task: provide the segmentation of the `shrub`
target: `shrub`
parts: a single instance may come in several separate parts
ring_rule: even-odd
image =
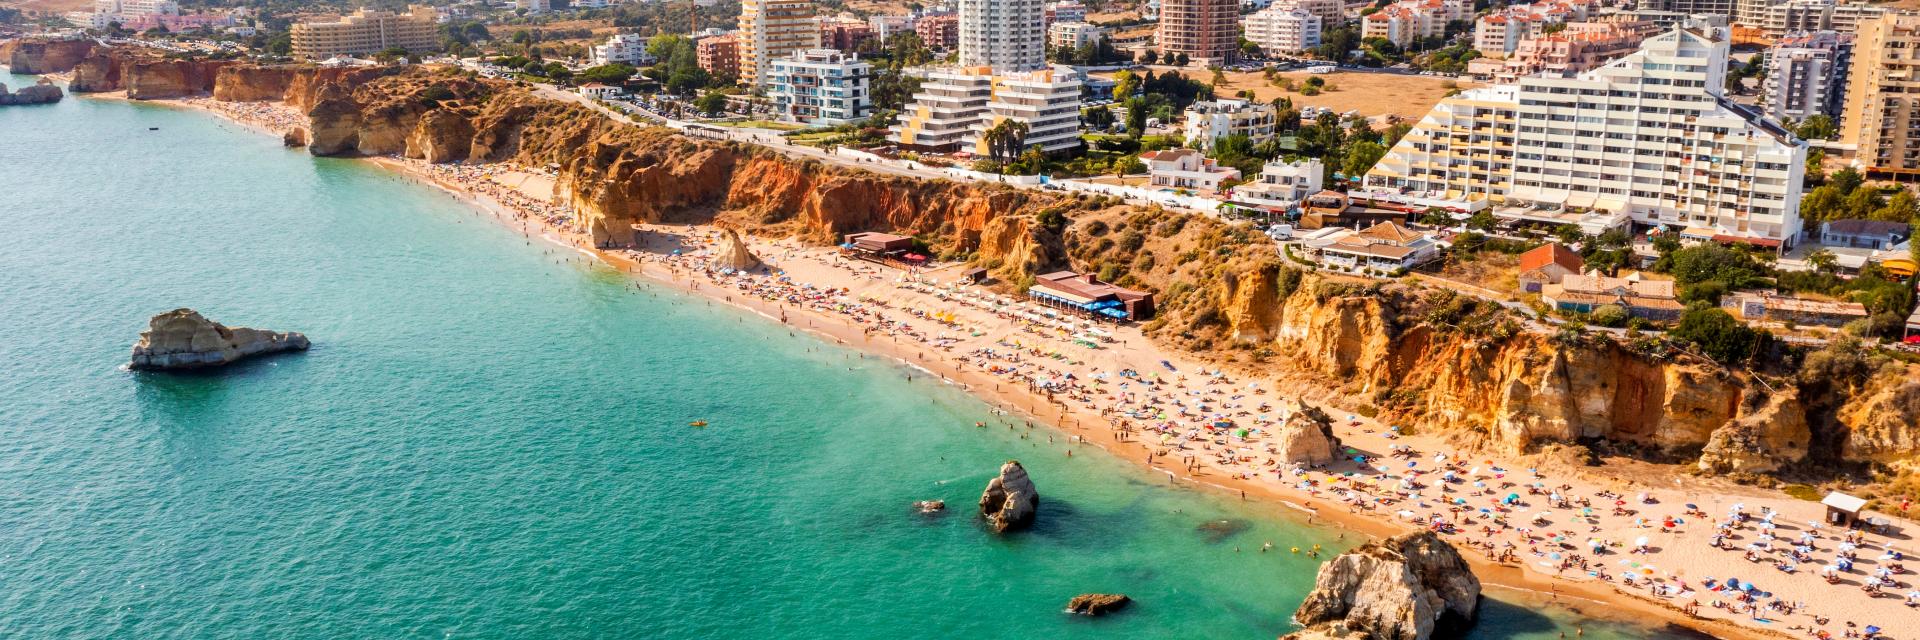
[[[1758,333],[1722,309],[1697,303],[1688,308],[1682,315],[1679,324],[1668,334],[1673,338],[1694,344],[1707,356],[1722,363],[1730,363],[1743,360],[1751,354],[1760,338]]]
[[[1627,309],[1619,305],[1607,304],[1595,308],[1588,319],[1591,323],[1597,326],[1616,328],[1626,325],[1631,316]]]

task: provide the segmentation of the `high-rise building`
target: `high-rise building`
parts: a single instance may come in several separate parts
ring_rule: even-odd
[[[1920,74],[1920,15],[1888,14],[1859,24],[1850,69],[1845,102],[1840,120],[1847,125],[1841,128],[1841,142],[1855,148],[1854,162],[1872,176],[1906,177],[1920,175]]]
[[[1293,3],[1287,2],[1278,2],[1247,16],[1244,22],[1245,37],[1269,53],[1296,53],[1315,48],[1320,44],[1322,25],[1321,17]]]
[[[742,81],[755,86],[763,86],[770,63],[773,59],[786,56],[796,51],[819,47],[820,34],[815,17],[815,9],[811,0],[743,0],[738,23],[739,74]]]
[[[1365,176],[1365,187],[1397,196],[1496,206],[1495,217],[1572,220],[1600,211],[1645,227],[1660,226],[1688,237],[1777,248],[1789,247],[1802,230],[1798,210],[1807,146],[1775,123],[1723,97],[1729,35],[1725,29],[1682,28],[1646,39],[1639,51],[1574,77],[1529,76],[1514,84],[1473,89],[1442,101]]]
[[[959,61],[962,66],[986,66],[1005,71],[1029,71],[1046,66],[1045,8],[1041,0],[959,0]]]
[[[823,18],[820,20],[821,48],[834,49],[846,52],[856,52],[864,42],[875,37],[873,29],[864,21]]]
[[[739,68],[740,54],[736,37],[732,34],[702,37],[695,42],[697,61],[701,69],[716,77],[740,77]]]
[[[1013,120],[1027,125],[1024,147],[1037,147],[1049,153],[1071,149],[1080,144],[1079,137],[1082,82],[1072,73],[1052,69],[999,73],[986,66],[931,70],[893,127],[890,139],[906,147],[938,152],[967,151],[980,155],[992,153],[984,132],[1002,121]]]
[[[1777,120],[1801,120],[1814,115],[1838,116],[1844,103],[1849,62],[1851,57],[1853,35],[1827,31],[1791,34],[1776,42],[1767,52],[1763,107],[1768,115]]]
[[[1211,66],[1231,62],[1238,53],[1239,19],[1237,0],[1162,0],[1156,35],[1159,49],[1163,55],[1186,55],[1192,63]]]
[[[439,48],[439,33],[436,12],[431,6],[414,5],[404,14],[364,8],[333,21],[295,23],[290,29],[293,57],[308,60],[319,60],[341,55],[365,55],[396,47],[413,52],[433,51]]]
[[[864,120],[872,109],[869,88],[872,67],[854,54],[823,48],[798,51],[789,56],[773,60],[768,76],[769,94],[783,119],[811,124],[838,125]]]

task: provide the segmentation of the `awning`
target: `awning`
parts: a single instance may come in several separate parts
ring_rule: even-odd
[[[1595,194],[1587,192],[1577,192],[1569,195],[1566,201],[1567,206],[1587,208],[1592,206],[1596,198]]]
[[[1743,243],[1755,246],[1770,248],[1777,248],[1781,246],[1781,241],[1772,239],[1747,236],[1738,236],[1723,234],[1715,234],[1710,237],[1715,242],[1726,244],[1737,243]]]
[[[1627,206],[1625,200],[1617,198],[1601,198],[1594,203],[1593,208],[1617,213],[1623,211]]]
[[[1857,513],[1864,508],[1867,500],[1837,492],[1830,492],[1822,501],[1823,505],[1851,513]]]
[[[1688,227],[1681,230],[1679,234],[1684,237],[1702,240],[1709,240],[1718,235],[1716,229],[1696,227]]]

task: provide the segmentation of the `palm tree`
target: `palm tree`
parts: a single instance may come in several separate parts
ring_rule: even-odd
[[[1003,120],[985,131],[983,135],[990,153],[993,158],[1002,162],[1009,162],[1016,158],[1025,147],[1024,139],[1030,131],[1029,125],[1023,121],[1013,120]]]

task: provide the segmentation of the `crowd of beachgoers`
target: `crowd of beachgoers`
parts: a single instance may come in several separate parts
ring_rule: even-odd
[[[863,334],[884,337],[937,356],[961,370],[985,373],[1083,415],[1097,416],[1114,442],[1143,446],[1148,463],[1173,473],[1207,471],[1270,486],[1300,497],[1312,510],[1334,509],[1437,531],[1486,558],[1561,579],[1602,582],[1693,614],[1821,637],[1888,637],[1883,616],[1920,615],[1920,590],[1906,564],[1905,533],[1878,533],[1823,524],[1818,503],[1714,496],[1643,487],[1637,489],[1457,450],[1433,438],[1403,436],[1400,429],[1350,414],[1334,421],[1345,443],[1340,461],[1317,466],[1279,461],[1272,438],[1302,401],[1218,370],[1186,369],[1168,360],[1130,361],[1113,353],[1126,334],[1117,327],[932,274],[861,261],[831,249],[764,242],[755,249],[774,255],[773,266],[745,273],[710,266],[721,236],[716,230],[687,227],[659,234],[663,243],[625,252],[728,300],[740,296],[859,323]],[[1905,607],[1857,606],[1895,602]]]
[[[279,135],[307,125],[309,120],[305,114],[280,102],[239,102],[221,101],[206,97],[179,99],[182,104],[210,111],[235,122]]]
[[[1272,489],[1294,508],[1332,518],[1328,510],[1437,531],[1488,558],[1556,579],[1602,582],[1700,617],[1819,638],[1915,637],[1916,626],[1879,627],[1920,616],[1920,589],[1906,563],[1913,534],[1906,501],[1892,507],[1890,524],[1873,531],[1826,525],[1819,503],[1682,486],[1653,487],[1457,450],[1450,443],[1351,414],[1334,421],[1344,457],[1333,463],[1309,466],[1278,461],[1272,439],[1289,415],[1307,405],[1261,382],[1188,365],[1147,342],[1135,328],[1119,328],[960,281],[955,270],[901,270],[790,241],[754,243],[754,251],[772,264],[746,273],[712,266],[723,236],[710,227],[644,231],[638,248],[611,251],[716,299],[745,298],[775,306],[783,323],[789,309],[857,325],[862,336],[895,343],[924,362],[989,376],[1107,431],[1117,453],[1140,446],[1149,465],[1174,478],[1229,478]],[[497,180],[503,173],[528,171],[499,165],[407,165],[425,178],[498,205],[514,218],[562,237],[579,238],[569,209]],[[305,118],[278,104],[209,102],[200,106],[255,126],[282,132]]]

